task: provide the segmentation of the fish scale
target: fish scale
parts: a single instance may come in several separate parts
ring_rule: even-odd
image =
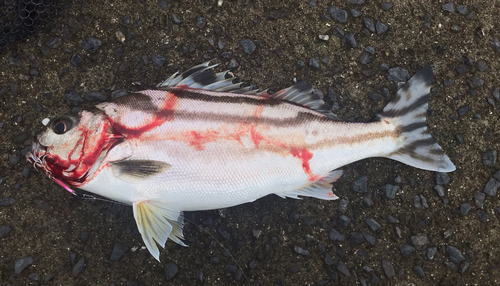
[[[69,115],[46,121],[47,130],[39,135],[27,157],[48,175],[68,190],[76,187],[132,206],[135,219],[147,249],[158,261],[160,253],[158,244],[164,248],[167,237],[182,245],[183,211],[195,211],[229,207],[253,201],[269,194],[292,198],[311,197],[327,200],[337,199],[330,185],[342,176],[341,166],[370,157],[387,157],[424,170],[447,172],[455,170],[455,166],[428,132],[425,121],[428,99],[433,76],[431,67],[425,67],[411,78],[398,92],[395,98],[369,123],[341,122],[314,93],[311,86],[302,82],[273,94],[246,87],[230,78],[226,78],[227,72],[214,74],[207,70],[215,66],[204,63],[180,74],[176,73],[153,89],[129,94],[109,102],[98,104],[95,111],[82,110],[78,116]]]

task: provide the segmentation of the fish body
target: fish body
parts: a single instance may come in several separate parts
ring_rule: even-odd
[[[455,167],[427,130],[425,119],[430,88],[433,79],[431,67],[423,68],[399,90],[397,95],[371,123],[341,122],[312,92],[311,85],[300,83],[273,94],[250,89],[234,83],[234,78],[226,78],[226,72],[214,74],[207,70],[212,67],[205,63],[180,74],[175,74],[154,89],[129,94],[113,101],[98,104],[94,110],[83,110],[79,114],[60,117],[47,121],[47,130],[37,137],[28,159],[69,190],[75,187],[133,206],[134,214],[139,230],[148,249],[155,258],[160,259],[157,243],[164,247],[167,237],[182,245],[183,211],[196,211],[229,207],[249,202],[270,194],[294,198],[305,196],[328,200],[339,198],[332,192],[331,184],[343,174],[339,167],[368,157],[387,157],[422,169],[445,172],[453,171]]]

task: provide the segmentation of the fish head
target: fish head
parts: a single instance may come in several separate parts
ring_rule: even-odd
[[[80,187],[85,184],[88,180],[99,168],[99,166],[107,152],[122,137],[113,133],[110,123],[106,115],[100,112],[92,112],[84,110],[76,114],[63,115],[52,119],[44,119],[42,122],[47,128],[33,140],[32,149],[26,156],[29,161],[33,163],[35,167],[39,168],[45,172],[50,178],[55,180],[59,183],[63,182],[75,187]]]

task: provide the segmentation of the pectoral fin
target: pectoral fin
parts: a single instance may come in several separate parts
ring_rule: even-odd
[[[171,168],[170,164],[161,161],[147,160],[124,160],[110,163],[111,168],[112,166],[113,173],[116,177],[124,181],[134,183],[140,181],[140,180],[149,178],[158,174],[162,173]]]
[[[332,183],[339,179],[344,172],[341,170],[337,170],[329,173],[326,176],[319,180],[302,188],[288,192],[284,193],[275,193],[284,198],[288,197],[290,198],[301,199],[297,196],[301,196],[314,197],[319,199],[328,200],[335,200],[339,198],[332,192]]]
[[[177,210],[173,210],[165,206],[161,202],[149,201],[141,201],[133,204],[133,213],[140,233],[147,248],[154,258],[159,261],[159,250],[157,246],[157,242],[163,249],[168,238],[181,245],[186,246],[182,241],[183,237],[182,229],[183,227],[183,213]]]

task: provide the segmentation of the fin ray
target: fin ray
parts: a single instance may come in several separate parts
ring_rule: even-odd
[[[279,196],[283,198],[287,198],[302,199],[298,196],[312,197],[325,200],[335,200],[339,198],[332,192],[332,183],[336,181],[342,176],[343,172],[342,170],[336,170],[329,173],[324,177],[317,181],[302,188],[288,192],[284,193],[275,193]]]

